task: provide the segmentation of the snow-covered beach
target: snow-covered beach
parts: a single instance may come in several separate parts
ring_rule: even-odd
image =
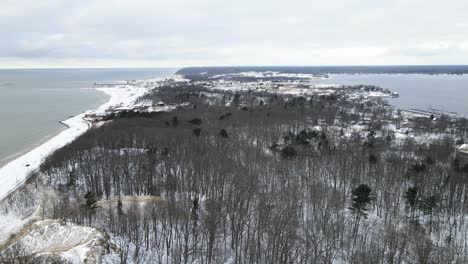
[[[101,87],[96,89],[106,94],[110,97],[108,101],[96,109],[86,111],[61,122],[68,127],[68,128],[31,151],[28,152],[0,168],[0,201],[27,180],[29,175],[37,170],[45,158],[54,151],[66,145],[87,131],[91,126],[89,122],[84,119],[85,115],[90,114],[96,114],[103,113],[111,107],[131,107],[138,97],[148,91],[148,87],[137,85],[124,85],[113,87]]]

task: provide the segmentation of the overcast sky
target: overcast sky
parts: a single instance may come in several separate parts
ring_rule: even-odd
[[[49,67],[175,67],[205,65],[343,65],[426,64],[468,64],[468,0],[293,0],[280,1],[272,0],[67,0],[0,0],[0,68]]]

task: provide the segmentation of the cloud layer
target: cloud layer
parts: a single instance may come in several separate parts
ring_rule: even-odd
[[[468,0],[379,0],[331,0],[327,1],[305,0],[278,1],[274,0],[238,0],[234,1],[212,0],[114,0],[110,1],[94,0],[1,0],[0,5],[0,68],[29,67],[139,67],[214,65],[362,65],[385,64],[466,64],[468,56]]]

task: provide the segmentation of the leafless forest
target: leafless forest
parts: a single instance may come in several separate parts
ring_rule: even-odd
[[[408,121],[398,112],[387,106],[383,99],[350,99],[339,93],[331,95],[312,95],[307,97],[250,91],[239,92],[214,90],[195,84],[179,84],[162,87],[140,99],[180,106],[174,111],[147,114],[131,111],[107,116],[110,121],[94,128],[48,158],[37,175],[21,190],[9,198],[9,208],[27,208],[41,203],[44,218],[53,218],[80,225],[96,227],[109,235],[108,249],[120,263],[413,263],[468,263],[468,170],[467,155],[457,152],[456,145],[467,140],[468,123],[467,119],[442,116],[435,118],[414,117]],[[47,189],[49,202],[34,201],[32,193]],[[391,127],[408,127],[408,138],[396,138]],[[419,141],[413,137],[424,138],[428,135],[439,135],[438,139]],[[4,254],[19,256],[21,252],[10,247]],[[361,131],[350,131],[356,125],[361,127]],[[17,258],[27,264],[25,256]]]

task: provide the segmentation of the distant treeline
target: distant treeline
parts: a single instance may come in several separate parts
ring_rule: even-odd
[[[245,66],[223,67],[189,67],[181,69],[176,74],[191,75],[201,75],[203,72],[206,75],[233,74],[242,72],[255,71],[259,72],[272,71],[284,73],[324,74],[468,74],[468,65],[412,65],[410,66]]]

